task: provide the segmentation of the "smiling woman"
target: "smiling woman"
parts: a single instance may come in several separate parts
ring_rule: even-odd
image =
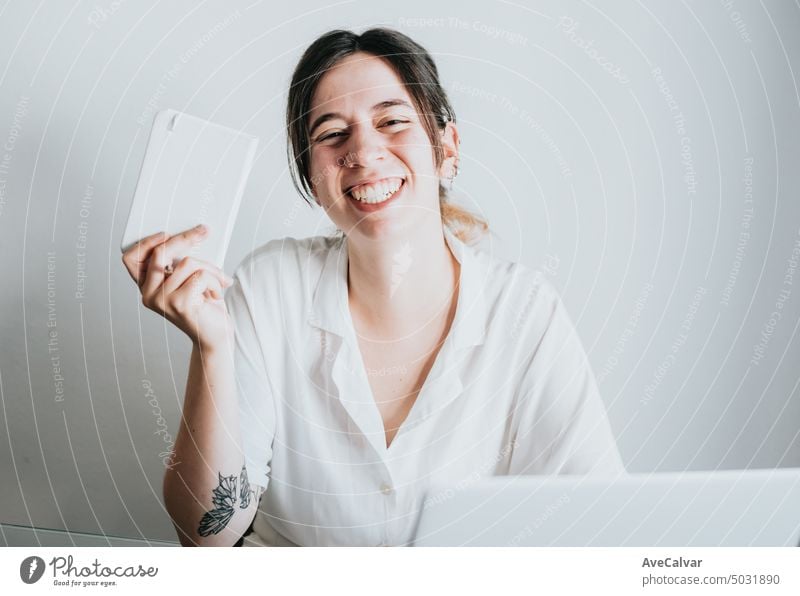
[[[426,187],[437,186],[441,220],[461,239],[467,242],[478,240],[488,229],[487,221],[450,201],[446,186],[439,182],[438,170],[451,183],[458,171],[458,139],[455,112],[440,82],[436,65],[426,50],[407,36],[391,29],[375,28],[358,35],[349,31],[335,30],[321,36],[307,49],[294,72],[287,107],[287,128],[289,136],[289,155],[295,187],[306,200],[321,204],[326,189],[316,189],[331,173],[352,162],[355,156],[349,151],[348,138],[369,126],[399,149],[415,154],[416,159],[428,160],[432,150],[433,166],[417,171],[422,195]],[[369,110],[359,116],[342,112],[362,100],[353,90],[361,85],[365,94],[376,99],[376,103],[364,106]],[[397,176],[391,189],[371,188],[372,196],[360,196],[362,202],[374,204],[390,197],[389,191],[398,189],[396,182],[405,178]],[[354,184],[345,188],[333,186],[332,195],[347,194]],[[337,217],[325,206],[339,230],[343,230]],[[357,182],[366,180],[362,174]],[[376,209],[361,209],[369,213]],[[326,85],[319,85],[324,77]]]
[[[404,545],[412,541],[417,518],[433,485],[466,486],[488,475],[617,473],[624,470],[586,354],[557,292],[539,272],[479,250],[470,242],[488,229],[485,221],[450,202],[445,187],[457,171],[460,134],[433,60],[423,48],[395,30],[371,29],[360,35],[339,29],[321,36],[302,56],[292,79],[287,110],[290,161],[296,187],[309,203],[321,206],[339,229],[338,235],[274,239],[245,257],[231,280],[210,264],[185,258],[167,276],[165,269],[174,256],[205,237],[202,227],[173,237],[153,236],[126,252],[125,263],[142,290],[145,304],[179,326],[194,340],[181,425],[164,482],[165,505],[184,545],[232,545],[244,535],[244,545]]]

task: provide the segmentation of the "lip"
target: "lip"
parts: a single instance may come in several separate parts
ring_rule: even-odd
[[[372,212],[381,210],[394,203],[398,196],[404,192],[406,180],[402,179],[400,188],[387,200],[380,203],[374,204],[365,203],[354,198],[348,191],[345,195],[348,199],[355,207],[357,209],[364,212]]]

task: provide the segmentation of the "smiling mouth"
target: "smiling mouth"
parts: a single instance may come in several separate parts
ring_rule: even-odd
[[[402,188],[405,182],[405,178],[388,178],[374,184],[360,185],[353,188],[345,193],[349,198],[360,203],[372,205],[386,202]]]

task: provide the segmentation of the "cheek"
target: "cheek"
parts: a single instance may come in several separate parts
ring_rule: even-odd
[[[309,176],[312,188],[317,191],[323,190],[328,186],[330,178],[335,175],[335,158],[323,149],[316,149],[311,153],[309,165]]]
[[[435,169],[434,155],[430,140],[424,130],[419,130],[403,136],[399,144],[399,151],[402,152],[403,158],[411,169],[417,174],[422,174],[426,179],[434,175]]]

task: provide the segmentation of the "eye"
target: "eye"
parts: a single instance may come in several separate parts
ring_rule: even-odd
[[[336,131],[326,135],[318,137],[316,140],[317,143],[321,142],[326,141],[326,140],[346,135],[344,133],[340,131]]]
[[[382,125],[380,126],[393,126],[397,124],[408,123],[408,121],[401,120],[397,119],[393,119],[386,122]]]

